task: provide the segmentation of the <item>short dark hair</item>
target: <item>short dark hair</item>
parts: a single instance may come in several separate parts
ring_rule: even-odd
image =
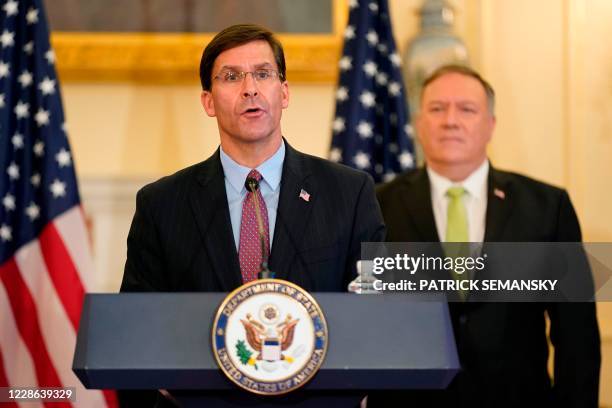
[[[421,101],[426,87],[432,82],[444,75],[451,73],[455,73],[471,77],[477,80],[483,87],[486,93],[489,112],[494,116],[495,106],[495,92],[491,85],[475,70],[467,66],[453,64],[449,64],[438,68],[424,80],[421,90]]]
[[[255,24],[237,24],[226,28],[217,34],[206,47],[203,53],[200,64],[200,78],[203,90],[210,91],[212,87],[212,71],[214,63],[219,54],[227,50],[253,41],[262,40],[266,41],[272,49],[278,69],[279,74],[279,78],[282,82],[286,80],[286,69],[284,53],[282,45],[272,32],[266,28]]]

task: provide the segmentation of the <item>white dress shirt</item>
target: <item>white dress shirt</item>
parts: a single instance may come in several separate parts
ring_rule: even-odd
[[[458,186],[462,186],[466,192],[463,196],[463,200],[467,213],[469,238],[470,242],[482,242],[484,238],[486,222],[487,196],[487,183],[489,168],[489,163],[486,159],[470,176],[461,182],[454,182],[437,173],[429,167],[427,167],[431,190],[431,197],[435,221],[438,234],[440,241],[446,242],[447,214],[449,199],[446,195],[447,190],[451,187]]]

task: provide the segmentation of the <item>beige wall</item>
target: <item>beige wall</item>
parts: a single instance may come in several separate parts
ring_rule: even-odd
[[[64,101],[71,143],[76,160],[77,170],[82,178],[124,178],[155,177],[170,173],[206,158],[215,150],[219,142],[216,121],[205,114],[200,105],[200,89],[197,84],[181,86],[113,84],[68,84],[63,85]],[[283,113],[283,131],[293,146],[313,154],[325,156],[329,143],[331,118],[333,114],[333,85],[303,85],[295,84],[290,87],[291,96],[290,107]]]
[[[586,240],[612,242],[612,219],[608,213],[612,199],[612,48],[608,45],[612,34],[612,3],[608,0],[456,0],[457,14],[456,30],[466,41],[473,63],[494,84],[498,97],[498,125],[489,151],[495,166],[528,174],[568,189],[577,208]],[[133,193],[142,183],[204,159],[215,150],[218,140],[216,122],[204,114],[199,105],[198,84],[175,86],[138,86],[131,84],[63,84],[63,91],[68,125],[78,171],[84,188],[84,201],[94,220],[94,239],[99,288],[110,291],[118,288],[125,251],[125,236],[133,208]],[[333,108],[334,85],[291,84],[291,103],[283,118],[284,133],[296,148],[312,154],[325,156],[328,149]],[[612,362],[612,305],[600,303],[599,309],[604,351],[604,366],[602,372],[602,403],[612,406]],[[396,37],[401,50],[417,31],[416,10],[421,0],[390,0]]]

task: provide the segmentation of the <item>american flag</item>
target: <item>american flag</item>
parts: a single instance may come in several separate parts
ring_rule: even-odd
[[[76,387],[76,405],[87,407],[116,406],[116,398],[113,392],[86,391],[71,370],[76,337],[84,295],[91,287],[93,264],[90,256],[84,218],[81,208],[73,162],[64,124],[61,97],[54,66],[55,58],[49,42],[49,35],[42,0],[0,0],[0,278],[0,387]],[[26,403],[27,407],[44,405],[40,403]]]
[[[370,173],[376,182],[390,181],[397,173],[415,167],[412,136],[400,67],[401,57],[397,54],[392,32],[387,0],[351,0],[348,24],[345,30],[343,54],[339,62],[339,82],[336,91],[336,113],[333,123],[333,134],[330,152],[330,159]]]

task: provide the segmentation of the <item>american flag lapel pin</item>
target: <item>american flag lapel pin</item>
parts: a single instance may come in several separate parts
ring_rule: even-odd
[[[310,200],[310,194],[306,191],[303,189],[301,189],[299,196],[301,199],[307,202],[311,201]]]
[[[494,188],[493,192],[495,196],[499,198],[500,199],[504,200],[506,195],[504,191],[498,188]]]

